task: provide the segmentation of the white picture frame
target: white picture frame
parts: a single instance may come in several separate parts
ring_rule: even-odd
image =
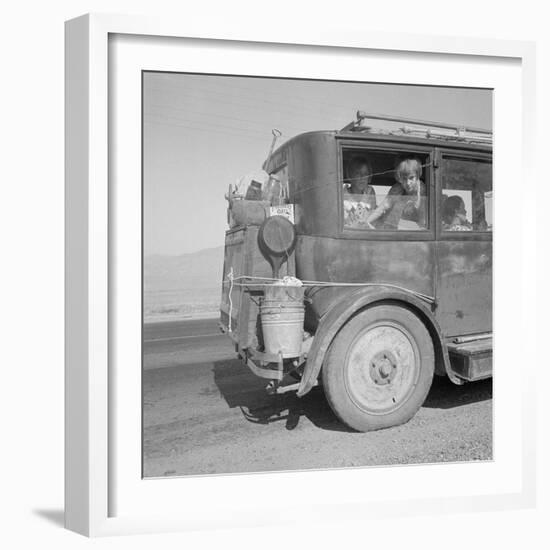
[[[383,67],[376,68],[376,55],[385,55],[385,66],[404,61],[441,67],[437,75],[422,79],[425,84],[472,85],[472,79],[495,89],[495,178],[502,189],[512,190],[515,179],[532,179],[534,127],[535,52],[533,43],[479,39],[462,39],[372,32],[360,34],[334,31],[269,29],[229,30],[222,35],[189,23],[133,16],[87,15],[66,23],[66,528],[90,536],[275,524],[307,520],[314,522],[347,518],[402,516],[419,513],[511,509],[535,505],[535,427],[527,420],[534,415],[536,347],[525,339],[512,351],[501,346],[515,331],[527,335],[529,318],[535,318],[533,292],[526,278],[526,266],[534,264],[535,250],[527,237],[537,223],[533,215],[528,216],[527,198],[522,196],[517,212],[521,222],[511,231],[504,222],[511,198],[496,191],[496,262],[502,277],[495,281],[495,366],[510,364],[521,355],[526,367],[514,402],[514,379],[502,366],[495,382],[495,454],[492,463],[264,474],[259,485],[257,475],[219,476],[142,481],[137,468],[136,443],[141,427],[134,422],[139,402],[140,370],[121,367],[120,356],[135,367],[135,343],[141,321],[131,295],[137,288],[136,257],[142,250],[134,231],[139,230],[140,190],[132,184],[140,170],[134,142],[110,150],[113,141],[135,130],[133,116],[140,91],[134,87],[141,70],[220,71],[219,49],[227,51],[224,63],[233,63],[233,74],[239,74],[239,54],[246,51],[246,74],[311,77],[330,74],[337,79],[353,72],[355,60],[370,62],[378,75],[372,81],[383,81]],[[281,515],[276,493],[297,489],[301,494],[301,509]],[[223,496],[236,491],[258,499],[253,511],[233,505]],[[502,291],[512,280],[518,289],[515,299],[503,305]],[[260,487],[273,481],[277,487],[266,504],[261,503]],[[384,495],[384,479],[389,473],[401,492]],[[116,94],[128,87],[127,105],[115,112]],[[507,246],[523,251],[514,265],[503,253]],[[123,173],[131,185],[118,187],[110,185]],[[370,494],[351,490],[367,482]],[[212,55],[201,55],[201,44],[207,44]],[[312,62],[284,64],[289,57]],[[419,83],[401,72],[401,81]],[[122,318],[128,320],[127,329],[119,330]],[[124,290],[116,282],[122,279],[129,282]],[[445,64],[456,68],[456,73],[444,71]],[[269,71],[261,69],[269,55]]]

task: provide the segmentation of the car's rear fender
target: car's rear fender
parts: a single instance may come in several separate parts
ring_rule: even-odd
[[[415,312],[424,323],[432,338],[436,361],[436,374],[448,376],[450,380],[457,384],[463,383],[452,371],[445,342],[439,326],[431,310],[433,305],[411,292],[384,285],[377,285],[357,290],[334,304],[321,318],[312,342],[297,395],[302,396],[309,392],[315,384],[325,357],[331,343],[338,332],[348,320],[361,310],[378,303],[396,303]]]

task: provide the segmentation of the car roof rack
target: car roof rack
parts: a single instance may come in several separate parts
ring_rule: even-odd
[[[427,138],[492,144],[492,131],[487,129],[464,126],[459,125],[386,115],[367,113],[363,111],[357,111],[357,118],[339,131],[344,132],[385,133],[392,135],[407,135]],[[384,130],[379,128],[375,128],[367,122],[371,120],[378,120],[390,122],[400,123],[405,125],[393,130]]]

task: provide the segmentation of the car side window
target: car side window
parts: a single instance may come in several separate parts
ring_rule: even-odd
[[[428,189],[430,173],[428,155],[403,151],[386,151],[348,148],[343,150],[342,204],[344,228],[348,229],[396,231],[417,231],[429,229]]]
[[[442,174],[441,217],[441,227],[444,232],[466,231],[491,232],[493,224],[493,214],[492,165],[490,160],[482,159],[443,157],[441,165]]]

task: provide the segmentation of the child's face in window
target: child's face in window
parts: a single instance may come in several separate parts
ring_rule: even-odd
[[[406,174],[402,182],[403,187],[404,185],[405,191],[409,194],[417,193],[420,182],[420,179],[417,173],[409,172],[411,173]]]

